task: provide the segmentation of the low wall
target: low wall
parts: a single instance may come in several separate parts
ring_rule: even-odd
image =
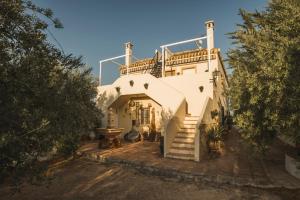
[[[184,100],[179,107],[176,112],[170,119],[167,123],[167,126],[166,131],[164,134],[164,156],[165,158],[167,153],[168,153],[172,143],[177,133],[177,132],[180,128],[185,117],[186,111],[186,101]]]
[[[205,135],[205,126],[202,125],[211,122],[210,113],[212,109],[213,103],[211,98],[207,97],[205,100],[205,102],[203,105],[202,110],[200,114],[199,119],[197,123],[197,126],[195,140],[195,161],[199,161],[206,155],[207,151],[207,147],[206,143],[207,139]]]

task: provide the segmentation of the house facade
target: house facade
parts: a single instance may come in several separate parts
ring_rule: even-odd
[[[125,58],[125,64],[120,66],[120,76],[116,81],[109,85],[99,85],[98,90],[101,107],[104,111],[105,116],[102,123],[103,127],[107,127],[107,115],[109,109],[113,114],[113,118],[112,122],[114,127],[123,128],[122,136],[134,128],[138,130],[142,133],[152,131],[159,132],[164,138],[164,157],[200,161],[207,148],[206,143],[205,128],[212,124],[220,123],[228,113],[228,103],[224,92],[228,86],[228,80],[220,52],[220,49],[214,47],[214,21],[208,21],[205,23],[206,31],[206,36],[198,38],[161,46],[162,51],[156,51],[154,57],[141,60],[133,61],[133,46],[130,42],[125,44],[125,52],[124,56],[119,56]],[[191,42],[196,44],[196,48],[185,51],[177,52],[173,52],[169,49],[173,46]],[[201,40],[205,40],[207,45],[204,49],[201,44]],[[101,81],[101,68],[100,70],[100,83]]]

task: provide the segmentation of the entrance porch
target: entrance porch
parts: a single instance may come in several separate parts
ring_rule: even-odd
[[[134,131],[146,136],[150,134],[150,132],[157,134],[161,132],[161,114],[162,108],[160,104],[155,101],[151,98],[144,94],[135,94],[133,95],[122,95],[109,106],[113,113],[113,119],[111,123],[114,127],[118,128],[122,128],[123,130],[120,136],[122,139],[127,134]]]

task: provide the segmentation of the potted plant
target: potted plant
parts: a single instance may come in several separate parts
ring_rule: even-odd
[[[207,131],[208,143],[209,152],[214,151],[219,151],[221,148],[221,143],[223,139],[224,129],[222,126],[218,125],[217,126],[213,126]]]

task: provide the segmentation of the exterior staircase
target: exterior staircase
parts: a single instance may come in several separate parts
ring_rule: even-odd
[[[196,125],[199,117],[197,116],[186,116],[183,122],[183,125],[177,133],[171,145],[170,151],[167,153],[167,157],[171,158],[189,160],[195,160],[195,143]]]

